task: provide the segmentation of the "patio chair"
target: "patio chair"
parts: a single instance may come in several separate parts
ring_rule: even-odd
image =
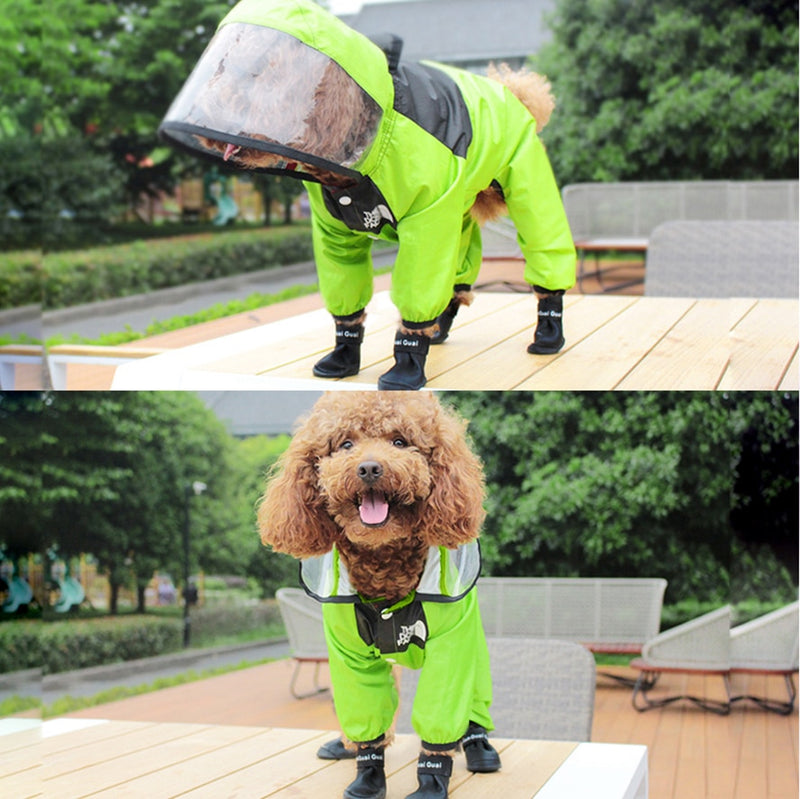
[[[798,601],[734,628],[730,631],[731,674],[755,674],[783,677],[787,692],[787,700],[783,701],[747,694],[735,695],[731,701],[750,700],[767,710],[787,715],[793,712],[796,695],[794,674],[798,672],[798,624],[800,620],[798,612]]]
[[[293,696],[300,699],[324,692],[330,689],[319,685],[319,664],[328,661],[328,651],[324,634],[322,613],[319,603],[300,588],[279,588],[275,595],[288,637],[291,657],[296,661],[290,684],[290,690]],[[303,663],[314,663],[313,691],[305,693],[298,693],[296,686],[299,673]]]
[[[493,736],[505,738],[522,738],[586,742],[590,740],[593,715],[596,675],[594,658],[586,648],[577,643],[558,640],[514,637],[488,639],[492,673],[493,695],[491,714],[496,727]],[[401,696],[397,724],[397,732],[412,732],[411,713],[419,672],[403,668],[401,680]]]
[[[634,707],[640,711],[667,705],[680,700],[687,700],[705,709],[724,715],[730,712],[731,700],[728,676],[730,668],[730,631],[731,607],[727,605],[721,608],[684,623],[659,634],[644,645],[641,658],[631,661],[630,666],[640,672],[634,685],[632,699]],[[648,694],[663,673],[715,676],[721,677],[725,688],[726,700],[717,700],[680,693],[668,695],[662,698],[651,699]]]
[[[798,221],[754,220],[731,220],[727,221],[670,221],[657,226],[651,236],[647,253],[645,277],[645,294],[651,296],[687,296],[705,298],[755,297],[796,298],[798,294]],[[753,265],[763,265],[762,273]]]

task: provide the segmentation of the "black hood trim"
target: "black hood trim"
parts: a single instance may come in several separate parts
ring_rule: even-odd
[[[251,173],[274,174],[291,177],[306,182],[320,182],[317,178],[307,173],[277,168],[259,167],[255,168],[245,167],[233,161],[224,161],[221,155],[206,150],[198,144],[194,144],[181,134],[198,135],[243,147],[255,149],[297,161],[301,161],[358,181],[362,177],[361,173],[326,160],[279,144],[221,132],[184,122],[166,121],[159,126],[158,134],[161,139],[195,156],[199,156],[208,161],[241,171]]]

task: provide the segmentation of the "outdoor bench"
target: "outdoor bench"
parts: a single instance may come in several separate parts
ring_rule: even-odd
[[[664,593],[668,582],[661,578],[591,578],[485,577],[478,580],[478,595],[486,637],[512,637],[555,638],[580,643],[595,653],[638,654],[644,643],[658,634]]]
[[[798,181],[777,181],[673,181],[586,183],[569,184],[562,189],[562,198],[579,259],[578,284],[586,277],[585,258],[587,251],[595,254],[595,277],[602,278],[597,258],[601,252],[616,251],[647,252],[651,236],[656,227],[665,222],[680,220],[708,221],[715,220],[798,220]]]

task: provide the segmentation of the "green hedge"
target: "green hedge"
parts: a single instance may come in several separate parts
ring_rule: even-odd
[[[55,622],[6,622],[0,626],[0,673],[40,667],[44,674],[48,674],[169,653],[182,648],[182,625],[181,620],[141,617]]]
[[[40,252],[30,250],[10,253],[0,253],[0,309],[21,307],[26,305],[42,303],[42,257]]]
[[[46,254],[43,259],[43,306],[47,310],[126,296],[308,260],[312,258],[311,233],[305,229],[262,230],[206,234],[158,240],[139,241],[131,244],[77,251]],[[14,276],[15,268],[12,260],[8,268],[10,278]]]

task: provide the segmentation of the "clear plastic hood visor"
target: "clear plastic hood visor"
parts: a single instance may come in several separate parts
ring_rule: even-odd
[[[381,107],[332,59],[287,33],[255,24],[231,22],[217,31],[158,128],[163,137],[196,153],[228,161],[232,165],[267,171],[303,172],[309,165],[344,174],[359,174],[354,168],[374,141],[381,121]]]

